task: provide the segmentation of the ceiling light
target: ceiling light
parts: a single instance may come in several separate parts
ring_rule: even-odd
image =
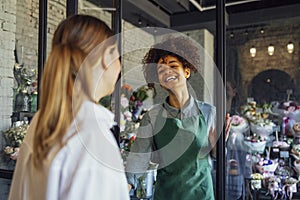
[[[274,45],[270,44],[268,47],[268,53],[271,57],[274,53],[275,49]]]
[[[141,25],[142,23],[142,21],[139,17],[138,24]]]
[[[289,54],[290,52],[290,54],[294,52],[294,44],[291,42],[290,41],[287,45],[287,50]]]
[[[253,45],[250,49],[250,53],[251,57],[255,57],[256,55],[256,49]]]

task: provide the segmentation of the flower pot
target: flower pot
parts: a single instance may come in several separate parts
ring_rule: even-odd
[[[256,190],[261,189],[262,185],[262,184],[261,180],[251,180],[251,188]]]

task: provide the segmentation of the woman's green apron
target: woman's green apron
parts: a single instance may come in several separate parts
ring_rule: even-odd
[[[199,156],[200,150],[208,146],[207,127],[203,115],[201,114],[181,120],[176,118],[166,118],[162,116],[163,108],[158,115],[154,127],[157,129],[161,129],[155,131],[154,141],[156,148],[159,152],[160,160],[160,165],[164,166],[157,171],[157,181],[155,185],[154,200],[213,200],[214,198],[213,185],[211,177],[211,169],[208,160],[208,154],[203,157]],[[174,158],[174,156],[177,156],[174,162],[170,162],[170,157]]]

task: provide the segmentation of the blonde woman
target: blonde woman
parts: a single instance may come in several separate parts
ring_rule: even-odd
[[[14,200],[23,199],[38,200],[47,199],[51,200],[60,199],[106,199],[123,200],[129,199],[128,190],[122,162],[118,147],[110,130],[113,125],[113,114],[105,108],[97,104],[101,97],[111,94],[121,68],[116,40],[112,36],[112,32],[105,23],[94,17],[83,15],[74,15],[60,23],[54,35],[52,43],[52,50],[47,61],[43,75],[41,84],[39,109],[32,121],[26,137],[21,148],[11,187],[9,199]]]

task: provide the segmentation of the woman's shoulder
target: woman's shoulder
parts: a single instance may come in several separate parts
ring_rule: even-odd
[[[216,107],[206,102],[198,100],[196,100],[197,105],[202,112],[208,112],[206,111],[210,112],[214,112],[216,111]]]
[[[74,119],[75,122],[80,125],[86,125],[90,126],[93,125],[98,127],[100,125],[103,127],[107,127],[111,128],[114,124],[114,115],[111,111],[99,104],[97,104],[93,102],[88,101],[84,101],[81,106],[80,110],[79,111]]]

